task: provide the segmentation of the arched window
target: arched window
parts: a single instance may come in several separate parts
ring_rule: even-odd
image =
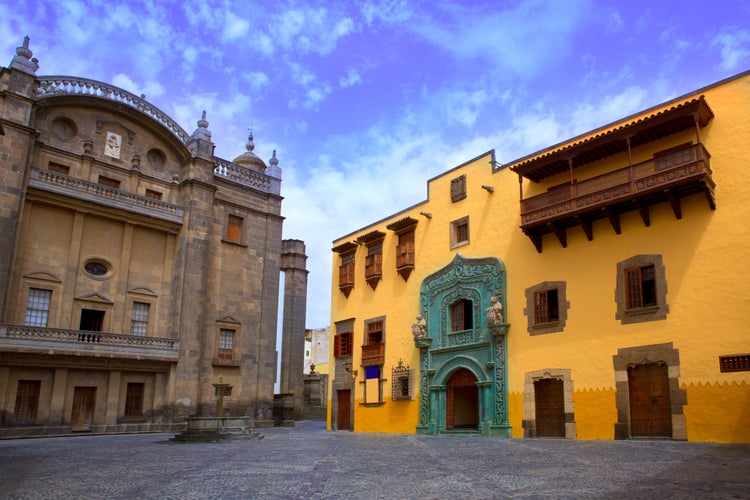
[[[450,306],[451,331],[455,332],[473,329],[473,303],[471,300],[461,299]]]

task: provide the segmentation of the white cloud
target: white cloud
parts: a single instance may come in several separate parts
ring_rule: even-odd
[[[399,24],[408,21],[414,14],[411,6],[408,0],[381,0],[373,2],[365,2],[361,7],[361,11],[367,24],[370,25],[376,20],[388,24]]]
[[[248,82],[253,90],[258,90],[270,84],[270,79],[265,73],[261,72],[245,72],[242,76],[244,80]]]
[[[346,76],[339,78],[339,87],[345,88],[353,86],[361,83],[362,81],[361,75],[354,69],[348,69]]]
[[[749,64],[747,62],[750,57],[750,32],[745,30],[730,28],[725,28],[712,40],[712,46],[718,46],[720,49],[721,60],[720,67],[725,70],[733,71]]]
[[[225,11],[225,22],[222,37],[223,41],[229,41],[238,39],[244,37],[248,32],[251,24],[245,19],[238,16],[230,11]]]
[[[137,83],[126,74],[121,73],[114,76],[111,83],[116,86],[128,91],[138,96],[145,95],[147,99],[159,97],[164,94],[164,88],[158,81],[149,81],[142,85]]]

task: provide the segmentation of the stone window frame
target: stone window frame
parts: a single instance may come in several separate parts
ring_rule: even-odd
[[[454,249],[466,245],[470,244],[470,218],[468,215],[450,222],[450,249]],[[466,236],[459,241],[460,234],[462,226],[465,226]]]
[[[570,303],[567,299],[566,291],[567,285],[565,281],[545,281],[525,289],[526,307],[523,311],[527,318],[527,330],[530,335],[539,335],[553,333],[563,332],[565,328]],[[558,310],[558,319],[555,321],[537,324],[535,321],[535,297],[538,292],[553,290],[554,288],[557,292]]]
[[[399,401],[414,400],[415,394],[415,370],[410,368],[408,365],[404,366],[402,360],[399,360],[398,366],[392,368],[392,386],[391,399],[394,401]],[[407,394],[403,394],[402,389],[405,381],[407,389]]]
[[[522,424],[524,432],[524,438],[531,438],[536,437],[536,406],[534,382],[544,379],[557,379],[563,381],[565,426],[565,439],[577,439],[577,431],[574,412],[575,406],[572,395],[573,393],[573,383],[570,369],[554,368],[547,368],[525,373],[524,383],[523,404],[524,418]]]
[[[667,343],[621,348],[613,356],[616,390],[615,399],[617,411],[617,421],[614,425],[614,439],[631,439],[630,422],[630,405],[628,368],[644,364],[660,363],[667,365],[671,407],[672,411],[672,440],[687,440],[687,432],[686,421],[683,408],[687,403],[686,389],[680,389],[680,367],[679,350],[673,347],[673,342]]]
[[[617,263],[616,287],[615,292],[615,300],[617,307],[615,318],[623,324],[630,324],[662,320],[666,319],[669,312],[669,306],[667,302],[667,294],[668,290],[665,265],[661,254],[639,254]],[[654,266],[656,305],[627,309],[627,289],[625,276],[627,270],[638,267]]]
[[[145,300],[133,300],[130,305],[130,316],[131,320],[130,331],[130,335],[149,336],[151,321],[150,322],[152,302]],[[139,330],[139,334],[135,332]]]
[[[239,351],[241,324],[232,319],[228,318],[216,323],[215,338],[214,344],[215,354],[211,364],[214,366],[240,366],[240,358]],[[233,332],[231,352],[231,359],[226,358],[227,351],[221,351],[222,339],[221,341],[222,332],[229,332]],[[222,352],[226,356],[221,356]]]

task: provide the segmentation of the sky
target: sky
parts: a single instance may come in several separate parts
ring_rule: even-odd
[[[307,327],[320,328],[330,324],[332,240],[427,199],[427,180],[492,149],[503,164],[625,116],[750,69],[750,0],[657,0],[476,0],[258,1],[192,0],[146,2],[139,0],[0,0],[0,56],[9,62],[26,34],[40,66],[37,75],[68,75],[103,81],[147,98],[191,134],[205,109],[217,156],[230,161],[244,152],[249,130],[254,132],[255,153],[267,162],[276,149],[282,172],[284,238],[304,239],[309,261]]]

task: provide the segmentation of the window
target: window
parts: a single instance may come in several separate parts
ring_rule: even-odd
[[[131,324],[131,334],[136,335],[146,336],[148,329],[148,320],[150,304],[139,302],[133,302]]]
[[[378,282],[382,276],[382,241],[368,246],[368,252],[365,263],[365,278],[369,285],[374,289],[376,288]]]
[[[362,357],[361,362],[362,366],[379,365],[384,364],[384,353],[385,349],[384,342],[384,319],[377,318],[365,321],[365,332],[364,345],[362,347]]]
[[[65,165],[50,161],[48,164],[48,170],[53,172],[60,173],[66,175],[68,175],[70,171],[70,167]]]
[[[566,281],[545,281],[526,289],[525,293],[527,306],[524,311],[528,319],[527,331],[533,335],[561,332],[564,330],[567,318],[567,311],[570,306],[566,299]]]
[[[30,288],[28,297],[25,321],[25,326],[33,326],[46,327],[47,325],[52,291],[34,288]]]
[[[559,309],[557,289],[551,289],[540,291],[534,293],[535,317],[535,323],[540,324],[547,323],[559,320]]]
[[[737,355],[728,355],[719,357],[720,365],[720,372],[729,372],[750,371],[750,355],[746,354],[739,354]]]
[[[460,300],[452,305],[450,308],[451,331],[454,332],[473,329],[473,304],[471,300]]]
[[[367,324],[367,344],[382,343],[383,339],[383,321],[375,321]]]
[[[124,416],[127,417],[142,417],[145,383],[127,383]]]
[[[225,329],[220,329],[219,339],[218,358],[219,362],[232,362],[233,357],[235,330]]]
[[[163,195],[161,192],[149,189],[145,189],[145,196],[149,198],[157,200],[161,200]]]
[[[656,304],[655,270],[653,265],[645,265],[647,266],[629,268],[625,270],[626,302],[627,309],[631,309],[657,305]]]
[[[381,367],[376,365],[365,367],[365,378],[364,401],[365,404],[378,404],[382,402],[380,386],[381,388]]]
[[[666,271],[660,254],[651,255],[636,255],[617,264],[617,279],[615,295],[617,306],[616,319],[620,320],[622,324],[626,324],[666,319],[668,313]]]
[[[469,218],[468,216],[452,222],[450,228],[451,248],[465,245],[469,243]]]
[[[339,288],[345,295],[347,298],[354,285],[355,255],[354,251],[341,256],[341,264],[339,268]]]
[[[241,242],[242,232],[243,218],[233,215],[229,215],[227,221],[227,227],[226,240],[233,242]]]
[[[398,366],[392,369],[392,400],[412,400],[414,397],[414,370],[410,369],[409,366],[404,366],[402,360],[399,360]]]
[[[353,342],[353,336],[352,332],[343,332],[334,336],[334,357],[344,356],[348,356],[352,354]]]
[[[18,383],[13,418],[16,423],[36,423],[37,414],[41,384],[41,380],[19,380]]]
[[[87,331],[102,331],[105,313],[105,311],[86,309],[82,309],[79,329]]]
[[[99,175],[98,179],[98,183],[105,186],[117,189],[121,188],[120,187],[121,183],[119,180],[108,177],[107,176]]]

